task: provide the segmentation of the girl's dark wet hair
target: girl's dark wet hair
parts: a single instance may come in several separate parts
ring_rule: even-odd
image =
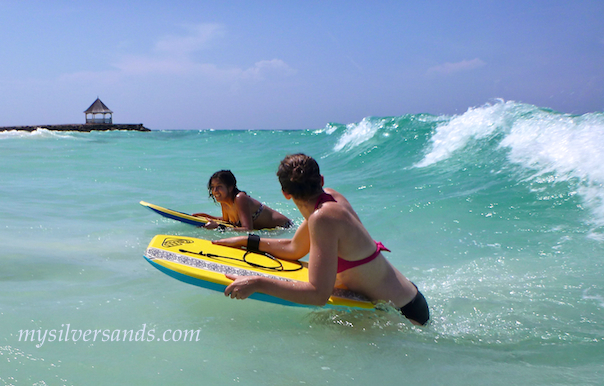
[[[212,198],[216,203],[216,200],[213,194],[211,186],[212,180],[216,179],[223,183],[227,187],[234,187],[231,198],[234,200],[238,193],[241,192],[237,187],[237,182],[235,177],[233,173],[229,170],[221,170],[214,173],[210,178],[208,182],[207,187],[209,194],[209,198]]]
[[[322,184],[320,171],[318,163],[311,157],[301,153],[286,156],[281,162],[277,171],[277,175],[283,191],[291,195],[297,199],[308,199],[318,194],[322,191]]]

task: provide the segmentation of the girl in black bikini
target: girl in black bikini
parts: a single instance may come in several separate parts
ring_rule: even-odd
[[[346,288],[364,295],[374,301],[387,301],[395,307],[414,324],[425,325],[429,319],[429,310],[426,300],[417,287],[390,264],[380,252],[387,250],[382,244],[373,240],[344,196],[332,189],[323,189],[323,177],[315,160],[303,154],[287,156],[281,163],[277,173],[285,197],[293,200],[305,219],[291,239],[280,239],[260,238],[254,235],[218,240],[217,244],[261,250],[283,259],[297,260],[309,254],[309,281],[292,283],[261,277],[247,277],[227,275],[233,282],[225,289],[225,295],[240,299],[246,298],[255,292],[261,292],[301,304],[324,305],[331,295],[334,287]]]
[[[237,182],[235,177],[230,170],[220,170],[212,175],[208,182],[208,189],[209,197],[221,205],[222,213],[221,217],[212,216],[204,213],[196,213],[192,216],[202,216],[212,219],[226,221],[236,226],[233,230],[246,231],[254,229],[260,229],[280,227],[289,227],[293,224],[290,219],[256,200],[237,188]],[[214,221],[209,221],[204,228],[213,229],[219,227],[218,223]]]

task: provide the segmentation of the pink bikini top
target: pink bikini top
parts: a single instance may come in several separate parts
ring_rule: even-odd
[[[376,251],[371,255],[366,258],[359,260],[355,261],[351,261],[343,259],[338,256],[337,273],[340,273],[349,269],[368,263],[373,260],[379,255],[381,251],[386,251],[391,252],[380,242],[376,242]],[[315,207],[315,211],[322,203],[332,201],[337,202],[332,195],[324,192],[318,197]]]
[[[314,210],[315,210],[322,204],[326,202],[337,202],[333,196],[323,191],[320,196],[319,196],[315,205]]]

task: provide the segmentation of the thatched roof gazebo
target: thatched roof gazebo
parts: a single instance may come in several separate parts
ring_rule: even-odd
[[[84,112],[86,116],[86,124],[112,124],[112,111],[97,97],[93,104]],[[95,117],[100,114],[102,114],[102,118]]]

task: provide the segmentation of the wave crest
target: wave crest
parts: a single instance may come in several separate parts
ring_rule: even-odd
[[[39,127],[35,131],[15,130],[4,131],[0,132],[0,140],[4,139],[19,138],[30,138],[34,139],[43,138],[71,138],[72,135],[56,132],[58,131],[53,131]]]

